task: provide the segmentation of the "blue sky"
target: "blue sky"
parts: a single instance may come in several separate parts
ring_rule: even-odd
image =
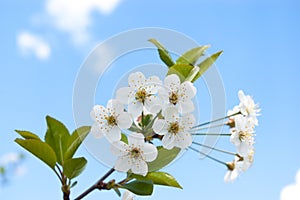
[[[1,98],[0,155],[10,152],[24,152],[13,141],[17,136],[13,129],[23,129],[30,130],[42,136],[46,131],[45,116],[50,115],[64,122],[72,131],[75,127],[72,110],[72,97],[76,76],[82,64],[95,45],[111,36],[130,29],[148,27],[158,27],[172,29],[189,36],[200,44],[211,44],[210,53],[223,49],[224,53],[219,59],[216,64],[222,76],[226,94],[226,105],[228,109],[238,103],[237,94],[239,88],[252,95],[262,108],[262,115],[259,119],[261,124],[257,129],[255,162],[251,169],[232,184],[225,184],[222,179],[227,169],[208,159],[200,160],[195,152],[188,152],[166,170],[175,176],[185,189],[181,190],[159,187],[155,188],[154,195],[148,199],[222,199],[280,199],[281,188],[293,183],[297,171],[300,167],[299,148],[300,135],[298,129],[300,83],[299,85],[300,63],[298,50],[300,42],[299,12],[300,4],[297,0],[268,0],[258,1],[240,0],[160,1],[156,0],[150,1],[125,0],[108,3],[73,5],[68,1],[62,1],[52,0],[35,2],[17,1],[0,1],[0,25],[1,29],[0,46],[0,88]],[[36,200],[42,198],[46,200],[61,199],[60,186],[50,170],[31,155],[26,154],[25,166],[28,172],[23,176],[12,180],[10,184],[0,189],[0,198],[4,200],[17,199],[29,199]],[[77,154],[87,156],[89,163],[85,172],[78,179],[79,183],[74,190],[73,198],[100,177],[107,169],[99,163],[82,148]],[[118,199],[113,192],[93,192],[87,199],[95,199],[99,198]],[[159,62],[156,51],[148,51],[144,53],[145,62]],[[142,63],[142,60],[127,60],[127,66],[130,70],[131,64]],[[227,146],[226,141],[220,139],[218,146]],[[208,119],[204,108],[201,119]],[[99,94],[94,101],[101,102]],[[201,94],[198,90],[198,98],[201,103]]]

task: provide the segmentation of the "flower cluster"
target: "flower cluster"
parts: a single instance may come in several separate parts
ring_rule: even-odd
[[[255,104],[251,96],[245,95],[243,91],[239,91],[238,94],[240,100],[240,104],[234,107],[233,110],[228,111],[229,120],[228,124],[231,128],[230,129],[231,134],[230,138],[230,142],[235,145],[237,153],[233,162],[227,163],[228,171],[223,179],[227,182],[235,180],[237,177],[239,172],[244,172],[250,167],[253,162],[254,150],[254,141],[255,143],[254,136],[254,129],[258,124],[257,116],[259,116],[260,109],[259,109],[257,104]]]
[[[227,116],[198,124],[196,123],[194,99],[197,90],[193,83],[203,75],[222,53],[222,50],[204,58],[205,52],[209,45],[195,47],[185,52],[175,60],[165,47],[155,39],[148,40],[157,47],[159,56],[169,69],[164,79],[154,76],[147,77],[141,72],[135,72],[128,75],[128,86],[120,88],[116,91],[115,98],[108,101],[106,106],[100,105],[95,105],[90,113],[93,122],[93,126],[81,126],[71,133],[63,123],[49,116],[46,116],[47,130],[43,141],[38,135],[28,131],[16,130],[20,137],[14,141],[46,164],[59,179],[64,199],[69,199],[71,188],[75,186],[77,182],[72,180],[82,173],[87,163],[87,159],[83,157],[76,157],[75,153],[90,132],[96,139],[104,138],[110,143],[110,151],[116,157],[114,166],[94,184],[78,196],[75,200],[81,200],[94,190],[114,190],[118,196],[122,196],[119,189],[125,189],[122,200],[133,200],[136,195],[151,195],[155,184],[178,188],[183,188],[172,175],[161,170],[175,159],[180,153],[182,149],[192,150],[205,157],[225,166],[228,170],[224,178],[226,182],[235,180],[241,172],[245,172],[253,163],[255,136],[255,128],[258,124],[259,108],[252,98],[241,91],[238,94],[240,103],[228,112]],[[198,136],[225,136],[229,137],[228,143],[233,144],[235,148],[233,152],[218,148],[198,141]],[[7,170],[7,164],[20,158],[14,155],[9,155],[8,162],[0,158],[0,178],[4,176]],[[114,171],[125,172],[125,178],[119,181],[113,179],[105,181]],[[214,157],[213,153],[223,153],[234,158],[232,162],[226,162]],[[211,128],[229,126],[229,132],[224,133],[219,131],[211,132]],[[203,148],[210,151],[203,151],[197,147]]]
[[[192,137],[189,131],[193,126],[195,122],[195,118],[193,114],[194,108],[193,98],[196,94],[196,89],[191,81],[187,81],[181,82],[179,77],[175,74],[168,75],[162,82],[157,76],[152,76],[148,78],[141,72],[136,72],[129,75],[128,80],[128,87],[123,87],[117,90],[116,95],[116,99],[109,100],[107,107],[96,105],[91,112],[91,116],[94,121],[91,131],[96,138],[106,137],[111,144],[111,152],[118,157],[114,167],[117,171],[126,172],[130,171],[133,173],[145,176],[148,172],[148,167],[147,163],[155,160],[158,154],[157,147],[151,142],[155,138],[160,138],[163,148],[168,149],[179,148],[184,149],[188,147],[192,144]],[[122,141],[122,135],[129,131],[127,141]]]

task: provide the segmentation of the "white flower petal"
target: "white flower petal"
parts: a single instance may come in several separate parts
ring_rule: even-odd
[[[239,106],[235,106],[232,110],[228,110],[227,115],[228,116],[238,113],[240,111]]]
[[[135,159],[133,162],[132,166],[131,167],[132,172],[135,174],[139,174],[143,176],[146,176],[148,172],[148,166],[146,162],[141,159]]]
[[[101,118],[101,116],[106,115],[106,108],[100,105],[95,105],[92,110],[90,114],[91,118],[95,121],[99,121],[103,120]]]
[[[175,138],[173,134],[169,133],[165,134],[162,140],[163,147],[167,149],[172,149],[174,146]]]
[[[124,112],[124,107],[122,103],[118,100],[114,99],[110,99],[112,100],[109,100],[107,104],[107,109],[111,112],[115,112],[113,113],[109,113],[112,114],[119,114]]]
[[[180,113],[185,114],[190,113],[194,111],[194,104],[191,100],[187,100],[183,102],[179,102],[178,105],[179,103],[178,107],[179,106]]]
[[[159,112],[160,111],[162,106],[161,107],[161,103],[160,99],[159,99],[155,96],[150,96],[150,97],[146,99],[145,104],[146,111],[147,109],[150,112],[155,114]]]
[[[225,173],[224,181],[227,182],[231,182],[235,180],[238,176],[238,171],[237,170],[233,170],[233,171],[228,170],[226,174]]]
[[[116,156],[124,156],[128,154],[128,152],[129,146],[125,143],[121,141],[115,141],[117,142],[113,142],[111,145],[110,149],[112,153]]]
[[[181,117],[180,122],[181,126],[184,127],[184,130],[188,130],[192,128],[194,125],[196,120],[195,119],[194,115],[192,114],[187,114],[189,115],[185,115]]]
[[[243,156],[243,157],[248,155],[248,153],[252,148],[253,150],[253,146],[248,144],[244,142],[240,142],[240,144],[235,146],[237,147],[237,153],[242,156]]]
[[[102,130],[100,126],[96,121],[92,126],[91,128],[91,132],[94,137],[98,139],[102,138],[104,136],[104,132]]]
[[[121,156],[123,157],[119,157],[116,162],[114,168],[118,171],[124,172],[128,172],[132,165],[131,159],[127,156]]]
[[[169,103],[169,90],[166,88],[159,88],[158,91],[158,97],[164,102]]]
[[[131,88],[137,89],[145,84],[146,79],[143,73],[139,72],[135,72],[135,73],[130,74],[128,78],[128,83]]]
[[[180,80],[178,76],[174,74],[170,74],[172,75],[168,75],[165,79],[164,82],[164,86],[168,88],[170,90],[168,91],[173,91],[177,92],[179,90],[180,84]]]
[[[117,119],[117,123],[119,128],[122,129],[126,129],[130,128],[133,122],[132,118],[131,117],[128,113],[122,112],[124,113],[119,114],[118,118]]]
[[[109,142],[113,142],[118,141],[121,139],[121,130],[118,128],[120,127],[114,126],[112,127],[111,128],[108,132],[107,131],[106,138],[107,138]]]
[[[155,160],[158,154],[157,148],[153,145],[148,143],[145,143],[141,148],[143,152],[143,157],[146,162],[150,162]]]
[[[165,120],[169,122],[173,122],[178,120],[176,119],[179,119],[179,115],[178,110],[176,107],[172,106],[169,106],[165,108],[163,113],[164,113]]]
[[[180,93],[181,95],[179,96],[181,101],[183,101],[183,102],[192,98],[196,95],[196,91],[197,91],[196,87],[194,87],[192,83],[187,81],[183,83],[180,86]]]
[[[238,93],[239,100],[242,102],[246,100],[246,98],[244,97],[246,97],[243,91],[241,90],[239,90]]]
[[[176,134],[174,142],[174,146],[176,146],[182,149],[184,149],[188,147],[192,144],[192,138],[191,134],[183,132],[180,132]]]
[[[132,90],[128,87],[123,87],[119,89],[118,89],[116,93],[116,99],[120,101],[122,103],[126,105],[129,103],[129,97]]]
[[[140,145],[141,147],[144,143],[144,135],[140,133],[133,133],[135,132],[131,133],[128,137],[128,142],[129,146],[135,146],[135,147]]]
[[[161,119],[156,119],[154,122],[153,127],[152,127],[154,132],[160,135],[163,135],[167,133],[168,124],[165,120]]]
[[[129,191],[127,189],[123,194],[122,200],[134,200],[135,195]]]
[[[133,119],[134,118],[135,118],[139,116],[139,114],[140,116],[143,110],[143,106],[141,102],[134,101],[136,102],[130,102],[128,106],[128,113],[130,113]]]
[[[152,76],[148,78],[146,82],[147,88],[147,92],[148,90],[149,94],[155,94],[157,93],[159,88],[162,86],[162,81],[158,78],[160,77],[154,76]]]
[[[239,135],[236,131],[232,131],[231,134],[230,138],[230,142],[236,146],[239,146],[241,144],[241,140],[239,139]]]

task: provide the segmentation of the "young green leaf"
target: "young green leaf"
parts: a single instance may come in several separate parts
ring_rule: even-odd
[[[71,188],[75,187],[76,186],[78,182],[76,181],[72,183],[70,187]]]
[[[200,69],[198,73],[195,77],[192,82],[194,82],[205,73],[208,68],[209,70],[209,68],[217,59],[222,53],[224,51],[220,51],[216,53],[207,58],[202,62],[199,64],[198,65],[198,66]]]
[[[46,119],[48,128],[46,133],[45,138],[46,143],[50,145],[54,151],[56,155],[57,159],[57,162],[62,165],[63,165],[64,161],[65,161],[64,154],[67,149],[67,143],[70,137],[69,132],[65,126],[62,123],[55,119],[49,116],[46,116]]]
[[[113,187],[113,189],[119,197],[121,197],[121,193],[119,189],[115,187],[114,189]]]
[[[25,140],[17,138],[15,141],[17,143],[25,149],[34,155],[49,166],[50,168],[54,169],[57,159],[55,153],[51,147],[46,143],[42,141],[35,139],[27,139]]]
[[[129,178],[134,178],[138,180],[149,180],[153,181],[153,184],[159,185],[163,185],[173,187],[182,188],[180,185],[173,176],[165,172],[150,172],[145,176],[143,176],[134,174],[130,174]]]
[[[121,133],[121,141],[127,144],[128,144],[128,140],[127,136],[123,133]]]
[[[170,67],[168,72],[167,75],[174,74],[178,75],[180,79],[181,82],[184,82],[185,80],[189,75],[191,71],[194,67],[192,65],[184,64],[176,64],[171,67]]]
[[[194,48],[186,52],[181,56],[177,59],[176,64],[183,64],[194,65],[200,57],[204,55],[205,50],[211,46],[208,45],[204,45],[206,46],[202,46]]]
[[[166,149],[161,146],[160,146],[156,148],[158,149],[158,155],[156,159],[153,161],[148,163],[148,170],[149,172],[156,171],[161,169],[170,163],[176,158],[180,151],[180,149],[176,147],[172,148],[174,149],[168,150]]]
[[[82,142],[87,136],[90,131],[91,126],[83,126],[75,130],[69,138],[67,142],[67,148],[64,155],[65,159],[68,159],[72,158],[75,153],[81,144]]]
[[[137,132],[140,133],[142,131],[141,128],[140,128],[133,123],[132,125],[128,130],[133,132]]]
[[[192,82],[198,73],[200,69],[198,66],[194,66],[193,68],[188,75],[185,80],[186,81]]]
[[[17,133],[25,139],[34,139],[41,140],[37,135],[31,132],[22,130],[15,130]]]
[[[153,183],[152,181],[144,180],[136,180],[131,182],[130,182],[122,186],[124,188],[134,193],[135,194],[143,196],[150,195],[152,194],[153,190]]]
[[[65,161],[63,167],[63,173],[70,179],[72,179],[80,175],[84,169],[87,163],[87,160],[83,157],[79,157],[81,158],[73,158]]]
[[[153,39],[149,39],[148,41],[154,44],[158,49],[159,55],[161,60],[169,67],[173,66],[175,64],[166,48],[159,42],[157,40]]]

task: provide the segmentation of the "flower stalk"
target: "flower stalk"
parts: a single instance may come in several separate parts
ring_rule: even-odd
[[[89,188],[76,198],[73,200],[80,200],[96,189],[97,189],[101,190],[106,188],[106,183],[104,183],[104,180],[110,176],[115,170],[116,169],[112,168],[102,177],[93,185]]]

